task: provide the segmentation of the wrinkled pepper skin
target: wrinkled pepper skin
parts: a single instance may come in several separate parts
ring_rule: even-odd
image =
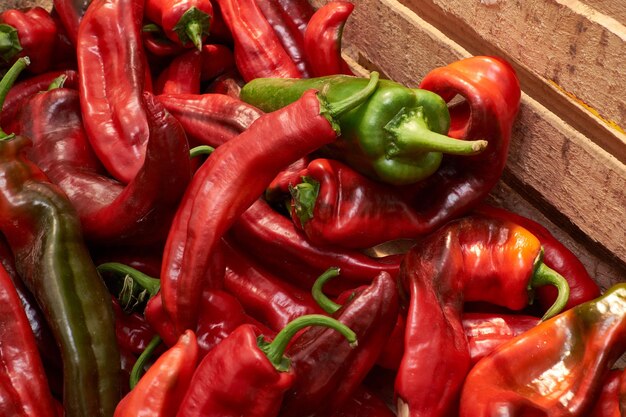
[[[198,350],[195,334],[189,329],[178,339],[177,343],[162,354],[141,378],[136,386],[118,404],[115,411],[114,417],[135,417],[139,416],[162,417],[175,417],[179,406],[189,386],[193,374],[196,368],[198,357]]]
[[[123,242],[136,244],[164,241],[172,218],[186,186],[191,181],[191,169],[188,146],[185,134],[181,126],[150,93],[144,93],[142,100],[146,113],[150,136],[147,146],[145,159],[137,175],[126,185],[105,176],[101,165],[90,148],[83,126],[80,108],[80,97],[77,91],[61,88],[36,95],[27,104],[21,118],[21,131],[33,138],[34,145],[29,151],[29,157],[40,166],[49,178],[63,190],[78,211],[85,236],[90,242],[123,244]]]
[[[339,74],[354,75],[341,55],[341,43],[344,25],[354,9],[354,4],[347,1],[330,1],[316,11],[310,19],[305,30],[303,43],[307,61],[311,68],[311,77],[317,77]]]
[[[59,188],[49,182],[42,171],[25,158],[24,153],[31,142],[24,137],[18,137],[0,142],[0,174],[5,180],[0,190],[0,230],[6,237],[14,254],[18,272],[44,312],[61,352],[64,371],[64,407],[66,416],[93,416],[110,417],[119,398],[120,392],[119,382],[120,360],[116,343],[111,298],[92,261],[83,240],[78,216],[67,198]]]
[[[499,348],[492,354],[477,363],[468,375],[463,388],[460,412],[460,417],[539,416],[553,417],[564,416],[587,416],[612,366],[626,350],[626,283],[613,286],[597,299],[581,304],[558,315],[517,337]]]
[[[463,302],[482,301],[502,306],[512,310],[520,310],[530,303],[529,290],[539,270],[541,247],[539,240],[528,231],[513,223],[476,216],[469,216],[450,223],[418,242],[405,256],[399,275],[400,289],[410,296],[406,325],[403,357],[396,377],[395,388],[399,414],[406,417],[432,417],[454,415],[463,382],[470,368],[470,354],[468,342],[462,323]],[[441,379],[432,377],[441,374]]]
[[[504,209],[485,204],[481,204],[475,211],[495,218],[508,219],[525,228],[538,237],[544,250],[544,255],[543,259],[546,265],[553,269],[566,278],[570,288],[570,297],[564,309],[568,309],[585,302],[590,301],[600,296],[600,289],[598,285],[590,275],[578,257],[556,238],[542,225],[532,220]],[[553,287],[544,287],[537,290],[537,300],[543,308],[547,308],[554,302],[556,295]]]
[[[332,316],[353,330],[357,335],[360,344],[355,348],[350,348],[338,333],[319,328],[313,328],[306,331],[291,344],[287,351],[297,376],[293,385],[285,394],[280,416],[325,416],[340,409],[356,391],[365,377],[375,364],[393,328],[399,309],[396,281],[387,273],[383,272],[378,275],[367,288],[342,306]]]
[[[3,371],[0,377],[0,415],[19,417],[55,417],[53,399],[49,389],[43,365],[37,347],[36,340],[17,291],[7,271],[0,264],[0,366]]]
[[[165,246],[162,271],[160,275],[163,304],[179,333],[194,326],[197,316],[199,301],[203,288],[223,288],[223,276],[209,272],[209,264],[219,246],[221,239],[236,220],[258,197],[277,174],[287,165],[337,138],[338,134],[335,118],[366,100],[377,87],[377,77],[373,77],[368,87],[346,101],[334,105],[332,110],[314,89],[308,92],[299,100],[286,108],[259,117],[246,131],[217,148],[212,155],[196,172],[175,215]],[[286,123],[285,120],[299,120],[298,124]],[[268,139],[259,142],[259,137]]]
[[[5,65],[0,66],[11,66],[17,58],[27,56],[31,62],[27,71],[36,74],[40,74],[49,70],[52,66],[54,59],[54,49],[57,39],[58,31],[57,24],[48,11],[41,7],[33,7],[25,10],[11,9],[0,12],[0,40],[2,40],[0,48],[0,59],[5,60]],[[5,49],[8,45],[6,26],[13,28],[16,32],[18,40],[14,48]]]
[[[77,55],[83,123],[91,144],[98,157],[111,175],[122,183],[128,183],[134,178],[144,162],[149,133],[147,117],[143,102],[143,93],[147,85],[146,76],[146,59],[142,45],[141,28],[144,6],[144,0],[96,0],[91,3],[82,19],[79,29],[77,43]]]

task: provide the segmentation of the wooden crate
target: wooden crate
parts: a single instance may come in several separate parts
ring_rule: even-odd
[[[626,280],[626,55],[626,3],[621,0],[588,0],[578,1],[556,0],[354,0],[355,8],[344,29],[343,48],[346,59],[363,72],[377,70],[386,77],[411,86],[417,86],[424,75],[432,69],[471,55],[498,55],[507,59],[517,71],[523,91],[521,107],[514,129],[508,163],[502,179],[490,197],[493,202],[538,221],[544,225],[581,258],[590,273],[604,289],[617,282]],[[318,8],[327,1],[312,0]]]

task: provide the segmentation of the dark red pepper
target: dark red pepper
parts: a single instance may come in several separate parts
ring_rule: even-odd
[[[162,241],[168,232],[171,219],[184,190],[191,177],[188,145],[183,130],[176,120],[147,92],[142,100],[146,113],[150,136],[145,159],[139,171],[130,183],[125,186],[104,176],[99,163],[89,148],[83,128],[78,93],[73,90],[60,88],[32,97],[21,117],[22,131],[33,139],[34,145],[28,154],[46,173],[50,180],[61,187],[78,211],[85,235],[90,241],[102,243],[145,242]]]
[[[602,390],[599,394],[594,406],[588,417],[622,417],[620,410],[620,386],[622,379],[623,381],[624,370],[611,370],[603,382]]]
[[[232,50],[228,46],[217,44],[208,44],[203,46],[201,53],[201,81],[210,81],[222,74],[233,71],[236,67]]]
[[[37,348],[37,344],[19,296],[7,271],[0,264],[0,366],[3,370],[0,374],[0,415],[19,417],[37,416],[46,417],[55,417],[55,409],[52,396],[46,378],[46,374]]]
[[[383,272],[375,278],[369,287],[347,302],[332,316],[352,329],[356,334],[359,341],[359,347],[351,349],[344,345],[337,334],[317,328],[307,330],[290,345],[287,352],[297,376],[293,386],[285,394],[280,417],[295,416],[327,415],[341,408],[357,390],[376,362],[393,327],[398,313],[398,295],[396,281],[387,273]]]
[[[400,288],[410,294],[410,302],[407,316],[404,353],[397,375],[395,385],[399,413],[404,416],[446,416],[454,412],[463,382],[470,368],[470,356],[468,342],[462,324],[461,316],[464,302],[484,301],[515,310],[523,309],[530,302],[529,289],[549,283],[559,286],[561,296],[556,304],[546,313],[546,317],[556,314],[567,300],[567,282],[541,262],[541,246],[539,240],[528,231],[513,223],[479,216],[470,216],[451,222],[419,241],[405,256],[399,275]],[[446,376],[433,379],[433,374]]]
[[[172,59],[169,65],[161,72],[156,81],[154,88],[155,94],[200,94],[201,72],[201,64],[202,60],[200,51],[192,50],[181,54]]]
[[[202,47],[202,43],[209,33],[210,24],[213,17],[213,6],[211,0],[147,0],[145,4],[145,11],[146,17],[161,26],[166,37],[175,42],[183,46],[194,46],[199,51]]]
[[[11,66],[17,58],[27,56],[30,60],[28,71],[39,74],[49,70],[52,66],[55,57],[55,46],[58,36],[57,24],[48,11],[41,7],[33,7],[25,10],[11,9],[0,12],[0,56],[5,62],[5,67]]]
[[[326,316],[308,315],[294,320],[277,335],[272,342],[267,342],[262,334],[253,325],[243,325],[239,327],[203,358],[193,376],[190,387],[180,407],[177,417],[193,417],[201,415],[207,417],[274,417],[278,415],[283,396],[298,377],[291,367],[289,354],[285,357],[284,352],[292,338],[304,327],[313,326],[331,327],[331,332],[340,332],[341,338],[346,338],[351,346],[357,341],[357,336],[346,326]],[[344,339],[343,344],[348,345]]]
[[[138,313],[125,313],[120,306],[118,301],[114,298],[113,301],[113,308],[115,315],[116,338],[120,349],[134,354],[139,355],[145,350],[149,343],[155,335],[155,331],[148,323],[143,315]]]
[[[341,43],[344,25],[354,9],[354,4],[347,1],[330,1],[316,11],[308,22],[304,36],[304,48],[306,59],[311,68],[311,77],[318,77],[339,74],[354,75],[346,62],[341,55]]]
[[[67,35],[73,44],[77,45],[77,36],[80,22],[92,1],[93,0],[53,0],[53,6],[55,11],[58,15],[66,31]]]
[[[206,93],[227,95],[234,98],[240,98],[241,89],[244,84],[243,80],[236,70],[233,70],[217,77],[208,85],[204,91]]]
[[[272,275],[246,256],[241,250],[226,242],[224,246],[226,270],[225,275],[225,289],[239,300],[247,313],[259,320],[273,330],[278,331],[286,326],[291,321],[299,316],[311,314],[320,314],[324,312],[313,299],[310,293],[294,286]]]
[[[575,254],[570,251],[564,244],[559,241],[542,225],[532,220],[504,209],[482,204],[475,211],[494,218],[506,219],[510,220],[525,228],[538,237],[544,250],[544,263],[562,275],[568,282],[570,289],[570,295],[565,310],[596,298],[600,295],[600,288],[587,271],[582,263]],[[556,299],[555,289],[551,287],[538,288],[537,298],[541,306],[546,310]]]
[[[87,135],[96,154],[111,175],[123,183],[128,183],[136,176],[144,161],[149,134],[148,118],[143,100],[143,94],[146,87],[146,59],[142,45],[141,32],[144,0],[95,0],[90,6],[82,19],[79,29],[77,41],[77,56],[83,121]]]
[[[300,100],[278,111],[262,115],[243,133],[220,146],[195,174],[177,211],[165,247],[162,271],[160,275],[162,281],[161,292],[164,307],[173,321],[178,333],[193,327],[197,319],[199,299],[203,288],[223,288],[223,276],[206,276],[210,260],[220,243],[222,237],[236,220],[258,197],[283,167],[337,138],[335,117],[357,106],[377,88],[378,74],[374,74],[367,88],[345,101],[325,104],[314,90],[308,91]]]
[[[395,415],[383,400],[369,390],[364,387],[359,387],[345,404],[336,411],[329,415],[332,417],[394,417]]]
[[[255,0],[217,0],[223,17],[233,36],[235,60],[238,70],[246,82],[259,77],[301,78],[302,74],[295,63],[286,51],[281,42],[257,4]]]

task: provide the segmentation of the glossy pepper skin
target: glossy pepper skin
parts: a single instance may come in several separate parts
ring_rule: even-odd
[[[295,160],[336,139],[338,134],[335,118],[340,114],[363,102],[377,88],[377,73],[367,88],[345,101],[325,104],[315,91],[311,90],[295,103],[278,111],[260,116],[246,131],[217,148],[213,154],[195,174],[176,213],[166,243],[161,274],[163,304],[179,333],[194,326],[198,309],[198,302],[203,288],[223,288],[223,277],[212,274],[206,277],[210,261],[220,243],[221,239],[240,214],[253,203],[282,168]],[[292,120],[299,120],[299,124],[292,124]],[[269,140],[259,141],[259,136]]]
[[[306,27],[303,43],[307,61],[311,67],[311,77],[318,77],[339,74],[354,75],[350,68],[341,55],[341,43],[344,26],[354,8],[354,4],[347,1],[330,1],[316,11],[310,19]]]
[[[395,185],[411,184],[430,176],[437,170],[442,162],[443,152],[469,155],[478,153],[487,145],[483,140],[463,141],[446,137],[450,124],[448,109],[443,99],[436,94],[422,89],[411,89],[389,80],[381,80],[379,88],[367,102],[342,117],[339,121],[342,131],[342,139],[324,148],[327,155],[346,162],[360,172],[378,180]],[[308,88],[323,89],[331,99],[340,99],[363,87],[368,80],[343,74],[302,80],[295,79],[261,78],[250,81],[242,88],[241,99],[265,111],[273,111],[294,101]],[[473,139],[482,139],[477,136],[469,136]]]
[[[92,2],[92,0],[53,0],[53,6],[63,25],[71,42],[75,45],[77,44],[77,36],[80,22],[85,14],[87,9]]]
[[[293,386],[285,394],[280,416],[325,416],[341,408],[356,391],[377,360],[393,328],[399,309],[396,281],[387,273],[383,272],[378,275],[367,288],[342,306],[332,316],[353,330],[357,335],[359,342],[358,348],[349,349],[336,333],[317,328],[308,329],[292,343],[287,351],[297,376]]]
[[[224,248],[224,253],[226,267],[224,279],[226,291],[232,294],[240,301],[246,312],[275,331],[279,331],[297,317],[310,314],[323,314],[322,310],[313,299],[310,293],[284,281],[264,269],[233,244],[225,243]]]
[[[621,369],[616,369],[609,372],[602,384],[602,388],[588,417],[621,417],[619,401],[620,391],[620,385],[625,371]]]
[[[21,119],[21,131],[31,137],[34,143],[28,153],[30,158],[37,163],[50,179],[62,189],[78,211],[85,237],[91,242],[123,244],[123,242],[137,244],[164,240],[177,205],[191,177],[188,145],[184,131],[179,124],[149,92],[142,96],[142,105],[145,109],[150,135],[143,164],[135,177],[126,186],[108,177],[90,147],[83,126],[80,108],[80,95],[74,90],[59,88],[34,96],[25,106]]]
[[[188,388],[198,360],[198,350],[195,333],[189,330],[180,336],[176,344],[162,354],[141,378],[136,386],[118,404],[115,411],[114,417],[135,417],[139,416],[162,417],[175,417],[179,406]]]
[[[128,183],[134,178],[144,162],[149,133],[148,121],[143,101],[143,95],[146,84],[145,58],[140,31],[144,7],[144,0],[95,0],[89,7],[80,24],[77,42],[77,55],[83,123],[92,147],[100,160],[112,176],[123,183]],[[116,45],[115,49],[109,46]]]
[[[43,311],[62,354],[64,381],[64,414],[69,417],[84,415],[110,417],[120,394],[119,382],[120,358],[115,339],[113,315],[110,296],[91,259],[82,235],[78,216],[64,193],[49,181],[41,170],[25,157],[25,152],[31,141],[23,136],[10,137],[0,131],[0,174],[5,180],[0,188],[0,231],[4,234],[15,257],[17,271]],[[27,60],[20,58],[1,82],[0,99],[1,104],[7,87],[12,84]]]
[[[236,67],[246,82],[255,78],[262,77],[301,78],[302,74],[295,63],[286,51],[278,37],[258,6],[255,0],[217,0],[224,20],[231,32],[234,40],[234,48]]]
[[[154,86],[154,91],[156,95],[165,94],[200,94],[201,72],[201,53],[196,50],[191,50],[183,53],[172,59],[170,63],[159,75]]]
[[[278,415],[284,393],[293,383],[296,377],[295,371],[291,368],[289,355],[283,356],[286,346],[299,330],[309,325],[323,325],[342,332],[340,337],[348,339],[352,346],[357,339],[353,331],[328,317],[324,316],[309,315],[300,317],[292,322],[276,336],[272,342],[267,342],[262,334],[252,325],[243,325],[234,330],[228,337],[207,354],[200,363],[192,379],[191,386],[182,402],[177,417],[189,417],[202,415],[208,417],[274,417]],[[343,344],[349,344],[344,339]]]
[[[382,258],[372,258],[358,251],[335,247],[322,247],[314,245],[296,228],[291,220],[274,210],[266,201],[259,199],[246,210],[232,227],[231,234],[242,249],[246,249],[256,260],[279,276],[303,288],[309,290],[319,275],[332,266],[338,267],[341,271],[342,280],[331,281],[326,287],[329,294],[335,294],[358,285],[371,283],[373,277],[384,271],[395,277],[398,273],[402,256],[393,255]]]
[[[593,405],[593,400],[600,392],[603,382],[612,366],[626,350],[626,284],[621,283],[612,287],[597,299],[581,304],[558,315],[510,341],[476,364],[468,375],[463,388],[460,412],[460,417],[538,415],[551,417],[564,416],[587,416]]]
[[[467,217],[451,222],[417,243],[405,256],[399,275],[400,288],[409,294],[410,299],[406,322],[404,353],[395,381],[395,391],[400,415],[413,417],[422,416],[436,417],[454,414],[463,381],[470,368],[470,356],[468,343],[461,318],[464,301],[484,301],[515,310],[523,309],[529,302],[529,288],[539,285],[544,269],[547,275],[555,275],[541,261],[541,245],[537,238],[516,224],[476,216]],[[553,314],[567,299],[566,282],[560,277],[564,298],[548,314]],[[445,375],[445,378],[432,378],[432,375]]]
[[[36,74],[40,74],[49,70],[52,66],[54,58],[53,53],[58,33],[57,24],[48,11],[41,7],[33,7],[25,10],[11,9],[0,12],[0,57],[5,63],[5,67],[11,66],[18,57],[28,56],[31,62],[27,71]]]
[[[192,46],[199,50],[202,48],[202,43],[209,33],[210,24],[213,17],[213,6],[210,0],[147,0],[145,4],[145,11],[146,17],[161,26],[166,37],[175,42],[183,46]]]
[[[481,204],[475,211],[495,218],[508,219],[525,228],[538,237],[544,250],[544,255],[543,259],[545,264],[559,273],[567,280],[570,288],[570,295],[565,310],[591,300],[600,296],[600,288],[590,275],[578,257],[559,241],[542,225],[532,220],[504,209],[485,204]],[[556,295],[552,287],[538,288],[537,295],[537,300],[543,308],[547,308],[554,302]]]
[[[7,271],[0,264],[0,365],[3,370],[0,381],[0,414],[5,416],[26,417],[32,416],[51,417],[55,416],[53,401],[37,346],[35,338],[19,296]]]

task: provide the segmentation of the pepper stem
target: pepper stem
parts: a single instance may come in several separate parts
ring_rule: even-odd
[[[14,57],[23,49],[19,40],[19,36],[17,31],[14,27],[7,24],[0,24],[0,56],[6,63],[11,62]]]
[[[202,48],[203,37],[209,33],[210,23],[211,16],[196,7],[190,7],[182,16],[172,30],[177,34],[182,45],[186,45],[188,42],[192,42],[195,47],[200,51]]]
[[[154,336],[144,350],[138,358],[130,372],[129,385],[131,390],[136,386],[140,379],[143,374],[145,365],[151,357],[154,352],[161,342],[161,338],[158,336]]]
[[[400,156],[409,156],[413,154],[428,152],[439,152],[447,154],[460,155],[474,155],[483,151],[487,147],[488,142],[484,140],[476,140],[472,141],[456,139],[430,130],[422,107],[408,109],[404,108],[383,128],[390,135],[385,155],[389,158]]]
[[[7,95],[9,91],[14,84],[17,79],[22,71],[30,64],[30,59],[27,57],[18,58],[15,62],[0,81],[0,112],[3,106]],[[7,140],[13,137],[15,134],[8,134],[3,131],[0,126],[0,140]]]
[[[323,285],[331,279],[336,277],[340,275],[340,269],[336,267],[332,267],[327,269],[324,273],[317,278],[312,287],[312,294],[313,298],[316,302],[326,313],[330,314],[334,313],[341,308],[340,304],[336,303],[326,296],[323,291]]]
[[[303,328],[311,326],[321,326],[330,328],[336,330],[345,337],[352,347],[357,346],[357,336],[349,327],[335,319],[324,315],[312,314],[310,315],[300,316],[289,323],[278,333],[272,342],[265,342],[262,335],[257,340],[260,350],[262,350],[277,370],[283,372],[288,370],[290,365],[289,359],[284,356],[284,352],[294,336]]]
[[[564,277],[554,270],[550,268],[541,261],[536,264],[531,284],[532,289],[533,288],[546,285],[554,285],[557,289],[557,298],[553,304],[545,313],[542,318],[542,320],[546,320],[556,315],[562,311],[568,301],[570,289],[567,281]]]
[[[50,84],[47,89],[49,91],[59,88],[63,87],[65,82],[67,79],[67,75],[63,74],[54,79]]]
[[[151,277],[136,269],[124,264],[115,262],[110,262],[108,263],[103,263],[97,267],[98,272],[109,272],[117,274],[122,274],[130,277],[135,282],[145,289],[153,296],[157,294],[160,288],[160,280],[156,278]]]
[[[216,149],[212,147],[207,145],[200,145],[190,149],[190,158],[192,158],[203,155],[209,155]]]
[[[379,73],[375,71],[371,72],[369,82],[363,89],[351,96],[339,101],[333,102],[328,102],[326,98],[324,97],[325,93],[324,89],[329,87],[327,86],[322,88],[320,100],[321,104],[320,113],[326,117],[332,125],[334,130],[339,133],[340,129],[336,119],[340,117],[345,113],[357,107],[365,102],[377,89],[379,80]]]
[[[314,212],[315,204],[319,194],[319,190],[320,186],[319,182],[309,177],[302,177],[302,182],[294,186],[289,185],[289,190],[293,200],[295,214],[298,218],[302,227],[310,220],[314,217]]]

